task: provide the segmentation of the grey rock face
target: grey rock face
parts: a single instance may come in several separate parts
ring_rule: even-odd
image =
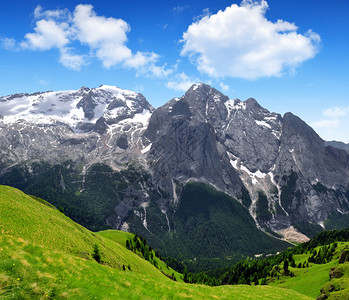
[[[205,84],[198,84],[191,87],[183,97],[173,99],[155,111],[144,134],[152,144],[147,156],[148,163],[155,182],[170,193],[176,198],[176,182],[185,182],[192,178],[213,184],[219,189],[237,198],[249,208],[251,214],[261,226],[278,230],[296,223],[303,222],[321,223],[333,210],[346,211],[348,203],[349,176],[348,169],[348,156],[346,152],[329,146],[302,120],[290,113],[282,117],[278,114],[270,112],[259,105],[255,99],[251,98],[244,101],[230,100],[218,91]],[[248,189],[250,201],[243,200],[243,190]],[[264,199],[268,199],[266,205],[261,204]]]
[[[176,182],[184,183],[190,179],[198,180],[211,183],[221,190],[226,192],[236,197],[240,197],[244,186],[235,170],[230,166],[228,154],[218,141],[222,132],[222,126],[228,113],[224,103],[228,98],[216,90],[206,85],[202,84],[193,86],[183,97],[174,99],[155,111],[151,118],[147,129],[144,134],[152,144],[151,149],[148,153],[147,160],[155,182],[164,190],[171,192],[176,203]]]
[[[297,117],[290,113],[286,113],[283,119],[283,124],[279,154],[275,162],[275,173],[279,177],[278,184],[280,189],[284,191],[284,197],[281,197],[280,202],[289,215],[291,223],[304,221],[316,223],[320,223],[328,216],[331,211],[336,210],[343,211],[347,205],[348,201],[346,194],[349,188],[348,183],[349,174],[348,171],[348,156],[345,151],[326,146],[324,141],[307,124]],[[290,188],[290,174],[294,182],[291,190]],[[290,195],[285,195],[287,191]]]

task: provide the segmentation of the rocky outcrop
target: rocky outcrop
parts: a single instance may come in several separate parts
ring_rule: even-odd
[[[346,247],[347,248],[343,249],[339,257],[339,264],[342,264],[346,262],[349,262],[349,249]]]

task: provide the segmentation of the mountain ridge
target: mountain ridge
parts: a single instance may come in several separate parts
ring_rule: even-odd
[[[0,183],[13,185],[52,201],[58,206],[66,206],[69,213],[85,225],[93,229],[93,222],[114,228],[139,232],[158,246],[162,238],[175,233],[176,219],[175,215],[183,190],[188,182],[197,181],[210,185],[234,198],[247,209],[258,227],[264,230],[282,233],[287,229],[296,232],[297,224],[322,225],[335,212],[345,215],[349,210],[349,155],[344,151],[325,144],[312,128],[291,112],[282,116],[264,109],[253,97],[243,101],[238,99],[232,100],[211,86],[201,83],[192,86],[182,97],[174,98],[155,110],[142,95],[110,86],[102,86],[96,89],[82,88],[76,91],[54,92],[17,97],[1,97],[0,101],[10,113],[8,117],[2,107],[0,123]],[[63,117],[74,116],[71,125],[56,121],[48,124],[27,122],[23,117],[32,108],[41,122],[54,111],[43,102],[47,98],[50,105],[57,101]],[[25,99],[27,107],[13,105],[19,99]],[[98,223],[94,217],[97,209],[100,215]],[[93,218],[89,221],[85,218],[87,213]],[[74,212],[74,207],[79,207],[80,212]],[[48,182],[42,177],[53,178]],[[40,182],[46,182],[44,188]]]

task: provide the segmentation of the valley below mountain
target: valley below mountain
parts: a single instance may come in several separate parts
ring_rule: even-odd
[[[290,246],[284,239],[304,241],[325,229],[344,228],[349,224],[349,153],[342,147],[322,140],[310,126],[290,112],[282,116],[261,107],[253,97],[244,101],[229,98],[208,85],[201,83],[192,86],[182,97],[173,99],[155,110],[143,95],[111,86],[102,86],[91,89],[84,87],[75,91],[50,92],[5,96],[0,98],[0,183],[18,188],[25,192],[45,199],[57,207],[61,207],[68,216],[89,229],[96,231],[110,228],[137,233],[144,237],[165,256],[170,256],[187,263],[192,270],[200,270],[234,263],[244,257],[262,254],[274,253]]]

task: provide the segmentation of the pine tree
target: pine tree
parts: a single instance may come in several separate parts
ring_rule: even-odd
[[[288,271],[289,263],[287,259],[285,259],[284,262],[284,266],[283,267],[285,274],[288,274],[289,270]]]
[[[185,266],[183,274],[183,280],[184,282],[188,282],[188,276],[187,267]]]
[[[98,245],[96,243],[94,246],[93,254],[92,252],[92,256],[99,264],[101,261],[101,257]]]

